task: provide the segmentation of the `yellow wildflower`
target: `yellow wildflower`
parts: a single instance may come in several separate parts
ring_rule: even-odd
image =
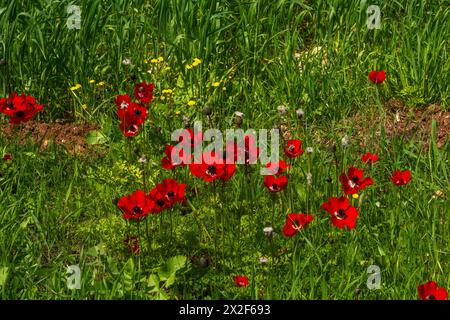
[[[191,107],[196,105],[196,101],[193,100],[189,100],[187,104],[189,105],[187,106],[191,106]]]
[[[95,80],[89,80],[89,84],[91,84],[95,83]]]
[[[358,194],[354,194],[351,196],[355,199],[358,199],[359,197],[359,195]]]
[[[162,92],[164,94],[168,94],[169,95],[173,93],[173,90],[171,89],[163,89]]]
[[[87,109],[87,105],[85,104],[84,103],[81,107],[84,109]]]
[[[149,61],[152,63],[158,63],[158,59],[154,58]]]
[[[186,70],[187,69],[189,70],[193,68],[193,65],[189,64],[187,64],[186,66]]]
[[[201,62],[201,60],[197,58],[194,58],[192,65],[195,67],[196,66],[200,64]]]
[[[106,85],[104,84],[106,83],[102,81],[98,83],[97,86],[100,86],[98,87],[103,86]]]
[[[76,84],[76,85],[71,87],[70,89],[71,91],[75,91],[81,89],[82,88],[81,84]]]
[[[164,60],[164,58],[160,56],[160,57],[157,58],[158,62],[163,62]]]
[[[219,87],[220,85],[220,81],[218,82],[213,82],[212,85],[214,87]]]

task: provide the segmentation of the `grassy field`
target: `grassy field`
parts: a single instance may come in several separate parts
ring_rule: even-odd
[[[32,95],[44,108],[32,121],[43,123],[95,124],[98,128],[87,133],[86,145],[74,150],[42,137],[33,141],[19,134],[26,124],[15,125],[7,135],[8,119],[1,115],[0,155],[11,155],[13,160],[0,162],[0,299],[418,299],[418,286],[432,280],[445,289],[450,290],[450,146],[438,133],[446,118],[430,119],[419,133],[397,134],[386,123],[416,123],[416,111],[435,105],[445,112],[450,104],[450,0],[383,1],[347,0],[321,1],[156,0],[150,1],[112,0],[48,1],[0,0],[0,99],[16,92]],[[302,148],[312,147],[293,161],[280,154],[291,166],[287,172],[288,184],[282,192],[269,193],[257,166],[237,165],[235,176],[225,182],[208,183],[192,175],[187,167],[165,170],[160,163],[174,130],[201,120],[204,127],[224,130],[237,127],[235,112],[243,112],[242,129],[282,129],[284,144],[288,138],[303,140]],[[186,202],[136,223],[123,218],[116,201],[140,188],[146,192],[168,177],[186,184]],[[345,196],[338,177],[351,166],[359,167],[375,182],[348,199],[359,211],[355,229],[336,228],[322,205],[331,197]],[[119,127],[115,97],[120,94],[133,94],[134,80],[154,83],[153,99],[148,107],[149,116],[138,136],[125,138]],[[287,213],[312,213],[313,221],[291,238],[282,235]],[[367,6],[378,5],[381,13],[381,29],[367,29]],[[66,8],[72,4],[81,7],[81,29],[69,29],[67,23],[71,18]],[[396,169],[412,171],[412,181],[399,188],[389,178]],[[373,265],[379,266],[381,280],[379,289],[368,289],[368,267]],[[67,266],[80,267],[81,288],[69,289]],[[368,80],[370,70],[385,70],[388,78],[377,86]],[[380,160],[371,166],[361,161],[362,153],[377,152]],[[134,255],[123,239],[138,236],[139,253]],[[233,280],[236,275],[248,276],[249,286],[238,287]],[[273,226],[274,234],[267,237],[262,229]],[[401,101],[397,111],[390,102]],[[296,110],[302,109],[305,115],[299,118]],[[407,116],[398,121],[400,111]],[[138,162],[144,154],[146,163]]]

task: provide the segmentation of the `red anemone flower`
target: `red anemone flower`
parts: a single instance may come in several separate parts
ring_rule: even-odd
[[[243,145],[238,145],[240,144],[230,140],[227,144],[226,151],[224,155],[224,159],[226,159],[226,163],[250,164],[254,164],[258,159],[260,151],[257,145],[255,136],[251,134],[244,135]]]
[[[221,177],[220,179],[225,182],[226,181],[228,181],[234,174],[236,170],[236,164],[232,163],[230,164],[225,164],[225,168],[224,173]]]
[[[396,170],[391,177],[391,181],[396,185],[399,186],[406,185],[411,179],[411,173],[409,170],[399,171],[401,170]]]
[[[249,282],[248,277],[240,275],[236,276],[235,275],[234,280],[235,284],[239,287],[244,287],[248,286]]]
[[[342,173],[340,177],[340,181],[342,182],[345,194],[356,194],[360,190],[364,189],[365,187],[373,184],[373,180],[369,177],[363,178],[363,170],[358,169],[354,167],[350,167],[348,170],[348,174]]]
[[[157,190],[162,196],[163,200],[165,203],[166,207],[171,207],[178,202],[182,203],[185,199],[185,190],[186,184],[179,184],[176,180],[170,179],[165,179],[162,183],[155,185]]]
[[[191,161],[192,156],[187,152],[185,156],[185,152],[184,148],[167,144],[165,148],[165,151],[166,157],[162,159],[161,164],[164,169],[171,170],[178,166],[182,166],[190,163]]]
[[[377,154],[374,154],[369,152],[361,156],[361,160],[366,163],[371,164],[373,164],[378,161],[379,158]]]
[[[279,177],[272,175],[266,175],[264,178],[264,184],[270,192],[276,193],[283,190],[288,182],[288,178],[285,176],[279,176]]]
[[[3,160],[6,161],[12,161],[12,159],[13,159],[11,154],[6,154],[3,156]]]
[[[158,213],[164,210],[167,206],[166,199],[164,195],[160,193],[158,189],[156,187],[152,189],[147,197],[152,204],[151,212],[154,214]]]
[[[136,123],[134,123],[130,121],[121,121],[119,127],[126,137],[130,137],[135,136],[139,133],[140,125]]]
[[[146,216],[150,211],[152,207],[152,202],[148,200],[145,194],[142,190],[138,190],[130,195],[122,197],[118,202],[117,206],[121,209],[123,213],[123,217],[128,220],[129,219],[134,219],[138,220],[141,218]]]
[[[211,182],[222,177],[225,173],[226,168],[223,160],[222,156],[218,155],[212,151],[207,151],[202,154],[202,158],[200,163],[196,163],[195,161],[189,165],[189,169],[191,174],[202,179],[207,182]]]
[[[119,118],[122,122],[129,123],[133,123],[139,125],[143,124],[148,115],[148,112],[146,107],[140,104],[134,102],[130,102],[127,107],[123,109],[120,107],[117,109]]]
[[[384,70],[380,70],[378,71],[372,70],[368,75],[369,80],[375,84],[380,84],[385,81],[386,77],[386,73]]]
[[[289,158],[295,158],[301,155],[304,151],[304,149],[301,149],[302,143],[302,141],[300,140],[288,140],[284,150],[285,155]]]
[[[447,300],[448,296],[448,295],[447,291],[443,288],[442,287],[438,288],[436,282],[432,281],[429,281],[426,283],[418,286],[418,292],[420,301],[421,300]]]
[[[293,213],[289,213],[287,217],[285,224],[283,228],[283,234],[287,237],[291,237],[301,230],[301,229],[312,221],[313,217],[311,214],[307,214],[301,213],[297,214]]]
[[[179,141],[182,145],[187,146],[194,147],[202,143],[203,139],[203,132],[201,131],[195,131],[191,128],[185,128],[179,137]]]
[[[155,87],[153,83],[148,84],[145,82],[141,82],[141,83],[135,86],[134,93],[135,98],[141,102],[142,103],[146,104],[150,103],[153,98],[153,91]]]
[[[120,110],[126,110],[132,102],[131,98],[128,94],[125,94],[116,96],[114,101],[119,111]],[[119,114],[120,116],[120,113]]]
[[[28,96],[22,93],[20,96],[16,93],[12,93],[7,101],[5,98],[0,101],[0,111],[10,118],[10,124],[17,124],[21,122],[26,122],[33,118],[38,112],[42,111],[42,105],[36,104],[36,100],[32,96]]]
[[[266,168],[268,168],[271,172],[272,175],[277,175],[277,176],[285,172],[285,170],[289,167],[284,160],[280,160],[278,163],[272,162],[267,163]]]
[[[337,227],[343,229],[346,225],[349,230],[354,228],[356,223],[357,215],[358,217],[358,212],[356,208],[350,205],[349,200],[345,197],[341,197],[339,198],[335,197],[331,197],[327,202],[322,204],[322,208],[329,212],[331,215],[331,220],[333,224]]]

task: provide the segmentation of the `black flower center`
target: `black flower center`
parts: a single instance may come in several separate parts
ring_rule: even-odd
[[[174,192],[173,191],[169,191],[167,194],[168,197],[173,197],[174,196]]]
[[[358,183],[359,179],[357,176],[353,176],[351,179],[355,184]]]
[[[279,186],[275,183],[273,184],[271,185],[273,186],[271,186],[273,190],[279,190]]]
[[[8,108],[13,109],[14,107],[13,103],[10,101],[8,101],[7,104]]]
[[[21,118],[25,116],[25,112],[23,111],[17,111],[15,114],[16,117]]]
[[[211,165],[207,167],[207,169],[206,173],[212,176],[215,176],[217,172],[217,168],[215,166]]]
[[[340,219],[338,220],[343,220],[346,216],[345,210],[343,209],[339,209],[336,213],[336,218]]]
[[[145,87],[141,86],[139,89],[139,93],[140,91],[141,93],[145,91]]]
[[[427,300],[436,300],[435,296],[433,295],[428,295],[427,298]]]
[[[160,199],[156,201],[156,204],[161,207],[164,205],[164,201]]]
[[[136,116],[140,116],[142,113],[142,111],[138,109],[137,108],[134,112],[134,113]]]
[[[142,214],[143,212],[142,208],[138,206],[135,206],[133,209],[132,215],[133,213],[133,215],[138,214]]]
[[[293,152],[295,151],[295,146],[291,145],[288,147],[288,151],[292,153]]]

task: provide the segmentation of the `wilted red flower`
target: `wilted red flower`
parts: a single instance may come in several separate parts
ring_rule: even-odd
[[[148,84],[145,82],[141,82],[141,83],[135,86],[134,93],[135,98],[141,102],[146,104],[150,103],[153,98],[153,94],[152,94],[155,87],[153,83]]]
[[[361,156],[361,160],[366,163],[373,164],[378,161],[379,158],[377,154],[374,154],[369,152]]]
[[[378,71],[372,70],[368,75],[369,80],[374,83],[377,84],[381,84],[386,78],[386,73],[384,70],[380,70]]]
[[[132,237],[127,237],[124,241],[124,243],[127,247],[129,251],[135,254],[138,254],[140,250],[138,240],[140,239],[136,236],[130,236]]]
[[[280,160],[278,163],[272,162],[267,163],[266,168],[268,168],[271,172],[272,175],[277,175],[277,176],[285,172],[285,170],[289,167],[284,160]]]
[[[349,200],[345,197],[341,197],[339,198],[335,197],[331,197],[327,202],[322,204],[322,208],[329,212],[331,215],[331,220],[334,225],[339,228],[343,228],[347,225],[347,228],[351,230],[355,227],[356,221],[358,214],[358,212],[356,208],[350,205]]]
[[[350,167],[348,170],[348,174],[342,173],[340,177],[340,181],[342,182],[345,194],[356,194],[360,190],[364,189],[365,187],[373,184],[373,180],[369,177],[363,178],[363,170],[358,169],[354,167]]]
[[[411,173],[409,170],[399,171],[401,170],[396,170],[391,177],[391,181],[396,185],[399,186],[406,185],[411,179]]]
[[[269,191],[275,193],[283,190],[287,184],[288,180],[286,176],[278,176],[278,177],[274,175],[266,175],[264,178],[264,183],[265,187],[267,187]]]
[[[11,161],[13,159],[11,154],[6,154],[3,156],[3,160],[6,161]]]
[[[248,277],[240,275],[236,276],[235,275],[234,280],[235,284],[239,287],[244,287],[248,286],[249,282]]]
[[[301,149],[302,143],[302,141],[300,140],[288,140],[284,150],[285,155],[290,158],[294,158],[300,156],[304,151],[304,149]]]
[[[36,104],[36,100],[32,96],[28,96],[22,93],[20,96],[16,93],[12,93],[8,99],[4,98],[0,100],[0,111],[10,118],[10,124],[16,124],[22,122],[26,122],[33,118],[38,112],[42,111],[42,105]]]
[[[438,288],[436,282],[432,281],[429,281],[426,283],[418,286],[418,292],[420,301],[421,300],[447,300],[448,296],[448,295],[447,291],[443,288],[442,287]]]
[[[148,200],[145,194],[142,190],[138,190],[130,195],[122,197],[118,202],[117,205],[123,212],[123,217],[128,220],[129,219],[134,219],[138,220],[143,217],[145,217],[149,213],[152,208],[152,202]]]
[[[202,179],[207,182],[211,182],[224,176],[226,168],[222,156],[217,154],[212,151],[206,151],[202,155],[201,163],[196,163],[195,161],[189,165],[189,169],[191,174]]]
[[[283,228],[283,234],[287,237],[291,237],[301,230],[301,229],[312,221],[313,217],[311,214],[307,214],[301,213],[297,214],[293,213],[289,213],[287,217],[285,224]]]
[[[166,179],[161,183],[156,185],[155,187],[162,196],[163,200],[168,208],[172,207],[176,202],[183,202],[185,198],[185,190],[186,184],[179,184],[176,180],[170,179]]]
[[[171,170],[178,166],[182,166],[190,163],[191,161],[192,155],[191,155],[187,152],[185,156],[185,150],[181,147],[176,146],[176,147],[173,146],[169,144],[167,144],[165,148],[165,151],[166,157],[162,159],[161,164],[164,169]]]

